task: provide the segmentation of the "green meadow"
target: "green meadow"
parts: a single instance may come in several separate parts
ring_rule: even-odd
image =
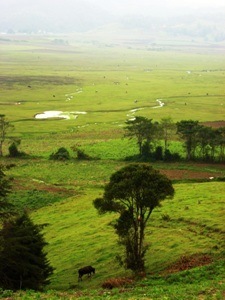
[[[206,45],[193,48],[162,46],[162,50],[154,51],[145,46],[115,45],[110,46],[92,43],[82,43],[72,38],[68,45],[55,45],[53,36],[37,37],[9,37],[7,41],[0,39],[0,114],[4,114],[15,128],[8,136],[21,139],[20,150],[28,154],[27,158],[8,158],[9,140],[4,143],[4,155],[0,162],[6,169],[5,173],[13,179],[10,199],[20,210],[27,208],[36,224],[48,224],[44,230],[49,261],[55,269],[51,282],[44,293],[3,291],[0,297],[10,299],[193,299],[225,299],[224,262],[225,232],[224,219],[225,190],[224,186],[225,166],[221,164],[173,163],[153,162],[153,167],[168,175],[174,181],[175,195],[173,199],[164,201],[153,213],[146,231],[146,243],[150,246],[146,256],[146,275],[128,285],[109,290],[101,289],[104,281],[114,278],[133,278],[131,273],[119,266],[114,257],[122,250],[117,243],[117,237],[109,223],[118,217],[114,214],[99,215],[92,204],[93,200],[102,195],[104,187],[112,173],[128,163],[124,158],[139,153],[135,141],[124,138],[124,127],[127,120],[137,116],[143,116],[158,121],[165,117],[170,117],[175,121],[193,119],[204,123],[225,121],[225,54],[219,49]],[[48,157],[60,147],[68,148],[71,156],[70,161],[51,161]],[[92,279],[84,278],[79,284],[77,270],[86,265],[94,265],[96,272]],[[61,111],[66,118],[35,119],[36,115],[48,111]],[[78,160],[72,147],[78,147],[94,159],[88,160]],[[181,143],[177,140],[170,145],[184,156]],[[165,105],[159,106],[158,99]]]

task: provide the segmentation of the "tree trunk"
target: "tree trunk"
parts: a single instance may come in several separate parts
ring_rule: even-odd
[[[3,155],[3,149],[2,151],[3,145],[3,141],[0,141],[0,157],[4,156]]]

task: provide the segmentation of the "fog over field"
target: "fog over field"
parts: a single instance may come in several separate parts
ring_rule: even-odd
[[[158,35],[162,33],[167,36],[172,37],[178,37],[199,38],[208,41],[220,42],[225,40],[225,5],[223,0],[191,0],[187,1],[169,0],[150,1],[144,0],[71,0],[8,0],[6,1],[0,0],[0,32],[5,33],[74,33],[95,32],[99,31],[108,34],[112,31],[126,30],[131,33],[139,30],[150,35]]]

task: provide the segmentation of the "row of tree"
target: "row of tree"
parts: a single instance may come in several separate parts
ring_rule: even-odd
[[[136,139],[139,151],[139,157],[143,160],[149,160],[153,159],[158,160],[179,160],[181,157],[180,153],[171,153],[169,147],[172,141],[179,139],[183,142],[187,160],[197,160],[215,162],[225,162],[225,127],[214,128],[200,124],[199,121],[193,120],[182,120],[176,123],[170,117],[162,118],[160,122],[153,122],[153,120],[138,115],[134,120],[127,120],[125,128],[125,137]],[[0,157],[3,156],[3,145],[7,137],[8,132],[12,130],[13,126],[6,120],[5,115],[0,115]],[[21,140],[14,138],[9,148],[9,156],[13,157],[26,156],[26,154],[17,150]],[[82,150],[76,149],[78,157],[85,158]],[[52,154],[52,159],[54,159],[57,154]],[[163,147],[159,146],[163,140]]]
[[[155,122],[151,119],[139,116],[138,116],[133,120],[129,120],[126,122],[125,133],[125,137],[136,139],[139,150],[139,157],[145,159],[152,158],[170,160],[179,159],[180,157],[179,153],[171,154],[169,148],[170,143],[178,136],[178,137],[183,143],[186,154],[186,160],[199,160],[215,162],[225,162],[225,127],[215,128],[217,129],[200,124],[199,121],[193,120],[181,120],[180,122],[174,123],[171,118],[164,118],[159,122]],[[164,147],[158,146],[163,139]]]

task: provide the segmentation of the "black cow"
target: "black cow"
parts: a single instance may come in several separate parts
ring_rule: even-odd
[[[85,266],[87,267],[80,268],[78,271],[79,276],[78,277],[78,281],[82,281],[82,276],[86,274],[88,274],[88,278],[89,277],[93,274],[91,273],[95,274],[95,268],[94,268],[91,266]]]

